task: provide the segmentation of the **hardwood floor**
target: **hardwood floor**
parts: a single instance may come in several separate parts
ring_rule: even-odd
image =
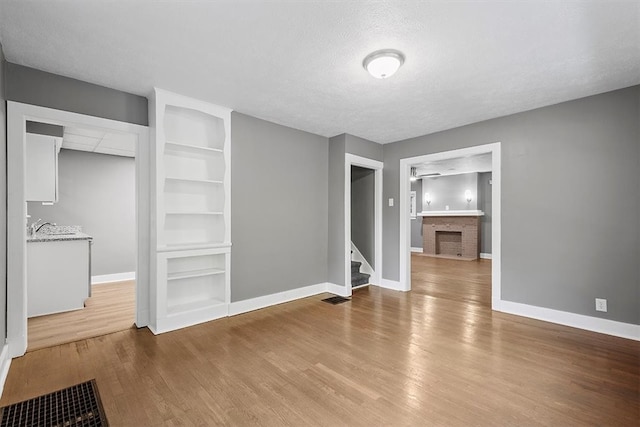
[[[0,406],[95,378],[110,422],[112,426],[234,425],[411,426],[434,425],[566,426],[577,425],[637,426],[640,419],[640,343],[491,311],[487,304],[487,261],[469,262],[434,259],[426,261],[414,256],[413,292],[401,293],[371,286],[358,291],[350,302],[334,306],[320,301],[324,294],[154,337],[147,329],[133,329],[28,353],[12,363]]]
[[[92,286],[92,297],[87,300],[85,309],[37,317],[28,319],[28,351],[30,351],[103,335],[124,330],[133,327],[135,319],[135,281],[124,281]]]

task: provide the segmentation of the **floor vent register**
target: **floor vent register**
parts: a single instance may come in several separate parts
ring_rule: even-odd
[[[46,426],[57,427],[106,427],[108,423],[99,396],[95,380],[91,380],[80,384],[31,399],[0,408],[0,427]]]

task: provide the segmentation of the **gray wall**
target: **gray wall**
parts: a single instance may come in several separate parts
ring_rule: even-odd
[[[359,137],[348,134],[343,134],[345,141],[345,152],[374,160],[381,161],[382,163],[384,154],[382,145]]]
[[[81,81],[6,62],[5,66],[6,90],[6,99],[13,101],[110,119],[148,126],[148,100],[143,97]]]
[[[488,183],[492,180],[492,173],[490,172],[478,173],[478,209],[484,212],[484,216],[480,217],[480,240],[480,253],[492,254],[492,185]]]
[[[320,283],[327,282],[328,188],[328,139],[319,136],[282,126],[234,112],[232,116],[231,171],[232,178],[231,195],[231,231],[233,246],[231,254],[231,301],[239,301]]]
[[[356,166],[351,166],[351,240],[371,267],[375,269],[375,261],[374,257],[375,249],[375,171],[370,169],[363,168]]]
[[[423,248],[422,223],[422,217],[418,216],[415,219],[411,218],[411,247],[416,248]],[[416,208],[418,214],[422,211],[422,179],[418,179],[415,181],[411,182],[411,191],[416,191]]]
[[[28,202],[28,212],[34,221],[39,218],[62,225],[81,225],[86,233],[93,236],[92,257],[92,276],[136,271],[135,159],[131,158],[79,151],[62,149],[59,155],[59,202],[51,206],[44,206],[38,202]]]
[[[640,183],[640,85],[624,89],[466,126],[400,142],[384,145],[384,198],[399,198],[399,160],[404,158],[500,141],[502,145],[502,299],[511,301],[640,325],[639,295]],[[399,206],[384,208],[383,255],[383,274],[386,279],[399,280]],[[594,306],[595,297],[608,299],[608,313],[596,312]]]
[[[447,207],[451,210],[477,210],[478,200],[477,194],[478,182],[478,173],[468,173],[466,174],[452,175],[437,177],[422,178],[422,189],[423,193],[429,193],[432,201],[429,205],[423,202],[422,211],[444,211]],[[472,194],[472,199],[470,203],[466,202],[465,193],[468,189]]]
[[[345,225],[344,220],[345,216],[344,201],[344,196],[346,135],[344,134],[329,139],[328,180],[328,282],[342,286],[346,286],[345,279],[345,235],[344,231]]]
[[[62,138],[64,135],[64,130],[63,126],[55,125],[51,124],[32,121],[26,121],[26,132],[29,133],[58,137]]]
[[[6,307],[7,259],[7,235],[6,231],[7,217],[7,185],[6,134],[7,115],[6,110],[4,54],[0,43],[0,207],[0,238],[0,284],[0,324],[0,347],[5,344],[6,336]]]

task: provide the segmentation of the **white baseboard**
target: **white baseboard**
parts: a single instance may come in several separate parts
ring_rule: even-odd
[[[3,392],[5,383],[7,378],[12,358],[9,357],[8,348],[8,344],[5,344],[2,349],[0,353],[0,398]]]
[[[326,286],[325,291],[331,293],[345,297],[349,297],[352,295],[351,294],[347,292],[347,290],[345,286],[341,286],[336,284],[327,282],[325,285]]]
[[[321,283],[278,293],[230,303],[229,308],[229,316],[236,315],[287,302],[316,295],[327,292],[327,283]]]
[[[406,291],[406,290],[402,288],[400,283],[401,282],[392,280],[386,279],[382,279],[380,285],[378,286],[387,289],[398,291]]]
[[[423,248],[413,247],[411,247],[411,252],[416,253],[423,253]]]
[[[497,305],[496,310],[507,313],[549,322],[610,335],[640,341],[640,325],[636,325],[627,323],[572,313],[546,308],[502,300]]]
[[[490,253],[480,253],[480,258],[483,259],[492,259],[492,254]]]
[[[92,285],[99,284],[114,282],[131,280],[135,280],[136,274],[135,272],[126,272],[124,273],[119,273],[103,275],[97,275],[91,277],[91,281]]]

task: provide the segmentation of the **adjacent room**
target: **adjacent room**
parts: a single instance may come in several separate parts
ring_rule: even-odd
[[[2,0],[0,4],[0,194],[0,329],[0,425],[17,426],[90,424],[120,426],[193,425],[390,426],[599,425],[638,426],[640,420],[640,2],[627,0],[556,2],[540,1],[326,2],[253,1],[243,2]]]

